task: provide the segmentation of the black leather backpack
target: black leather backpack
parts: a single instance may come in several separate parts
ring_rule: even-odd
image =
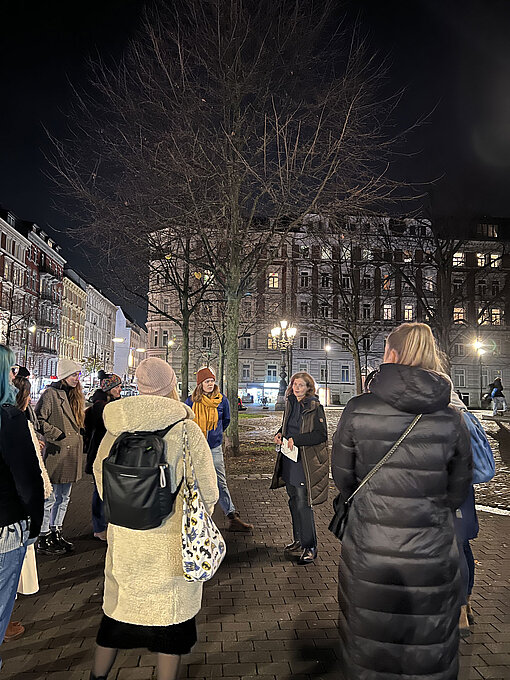
[[[115,525],[138,530],[146,530],[160,526],[172,511],[183,480],[176,484],[174,472],[169,467],[165,453],[166,449],[165,435],[182,419],[163,430],[150,432],[122,433],[113,443],[109,455],[103,462],[103,496],[106,521]]]

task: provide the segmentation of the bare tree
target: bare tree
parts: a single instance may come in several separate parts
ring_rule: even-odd
[[[369,54],[366,42],[350,32],[341,33],[334,25],[334,3],[258,0],[180,0],[171,9],[149,10],[141,34],[134,40],[122,63],[114,68],[101,63],[94,65],[91,95],[78,94],[70,138],[56,141],[56,164],[62,188],[81,202],[83,240],[133,262],[133,253],[145,252],[151,234],[162,231],[201,243],[208,266],[225,295],[225,343],[227,394],[232,406],[237,402],[239,311],[241,301],[261,265],[273,259],[289,231],[310,213],[333,215],[358,214],[395,199],[401,184],[389,178],[389,164],[396,141],[388,121],[398,98],[377,101],[376,92],[385,71],[380,58]],[[238,450],[237,412],[234,407],[228,442],[234,452]]]

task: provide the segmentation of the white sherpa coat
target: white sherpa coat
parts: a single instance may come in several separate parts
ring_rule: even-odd
[[[182,522],[183,492],[182,487],[172,513],[161,526],[150,530],[134,530],[110,524],[107,531],[108,545],[105,567],[105,584],[103,608],[106,615],[120,622],[142,625],[165,626],[185,621],[196,615],[201,607],[202,583],[189,583],[184,578],[182,562],[181,526]],[[107,432],[100,445],[93,469],[99,493],[102,498],[102,464],[116,438],[123,432],[152,431],[163,429],[183,418],[185,422],[179,423],[166,434],[168,464],[176,467],[176,479],[181,480],[183,473],[182,448],[183,427],[187,428],[190,452],[202,498],[207,509],[211,512],[218,498],[217,478],[210,449],[200,427],[193,422],[194,414],[190,408],[174,399],[156,396],[140,395],[111,402],[106,405],[103,416]]]

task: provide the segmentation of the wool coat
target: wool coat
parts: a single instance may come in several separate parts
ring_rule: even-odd
[[[35,411],[39,421],[40,429],[44,437],[46,444],[44,455],[45,464],[50,480],[53,484],[72,483],[80,480],[83,472],[83,439],[80,426],[76,421],[66,393],[60,381],[49,386],[42,394],[37,403]]]
[[[459,555],[454,528],[455,511],[465,499],[471,485],[472,461],[469,434],[460,413],[449,405],[451,384],[438,374],[415,367],[384,363],[370,385],[371,392],[351,399],[344,410],[333,439],[332,472],[342,500],[346,500],[367,474],[388,451],[419,412],[424,415],[393,455],[353,500],[341,548],[339,567],[339,593],[342,664],[346,680],[456,680],[458,672],[458,626],[461,598]]]
[[[189,620],[200,611],[203,583],[185,581],[182,565],[182,523],[184,490],[182,486],[171,514],[159,527],[147,530],[135,530],[109,524],[107,532],[108,545],[106,558],[103,609],[106,615],[118,621],[138,625],[165,626]],[[176,423],[165,436],[167,461],[175,470],[178,482],[183,476],[183,429],[188,431],[189,449],[203,502],[211,513],[219,496],[216,474],[210,449],[200,427],[193,422],[194,414],[189,407],[173,399],[159,396],[139,395],[111,402],[105,406],[103,416],[107,431],[100,444],[93,468],[99,495],[103,498],[102,466],[116,438],[124,432],[157,431]]]
[[[309,506],[318,505],[326,501],[328,497],[330,459],[327,441],[327,427],[324,409],[317,399],[310,399],[304,407],[301,416],[300,434],[293,436],[295,445],[299,447],[299,459],[303,467]],[[278,451],[271,487],[273,489],[285,486],[285,481],[282,476],[282,462],[283,454]],[[291,400],[296,398],[292,395],[286,401],[282,427],[279,432],[287,432],[286,425],[291,413]]]

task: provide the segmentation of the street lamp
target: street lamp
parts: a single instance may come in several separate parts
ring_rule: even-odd
[[[27,367],[28,356],[29,340],[29,334],[30,334],[34,335],[37,329],[37,328],[36,324],[33,324],[27,328],[25,347],[24,365]]]
[[[176,340],[172,339],[168,341],[166,347],[166,359],[167,364],[168,362],[169,349],[174,346]]]
[[[287,351],[291,349],[297,332],[296,327],[289,327],[287,320],[280,320],[279,326],[275,326],[271,331],[271,335],[273,340],[273,346],[281,351],[282,356],[280,377],[279,392],[275,406],[275,410],[284,410],[285,406],[285,395],[287,387],[286,358]]]
[[[480,395],[480,408],[482,408],[483,396],[483,388],[482,365],[482,358],[486,351],[484,347],[482,342],[478,339],[472,344],[478,354],[479,362],[479,373]]]
[[[325,352],[325,405],[326,407],[329,403],[328,392],[328,354],[331,350],[331,345],[327,344],[324,348]]]

